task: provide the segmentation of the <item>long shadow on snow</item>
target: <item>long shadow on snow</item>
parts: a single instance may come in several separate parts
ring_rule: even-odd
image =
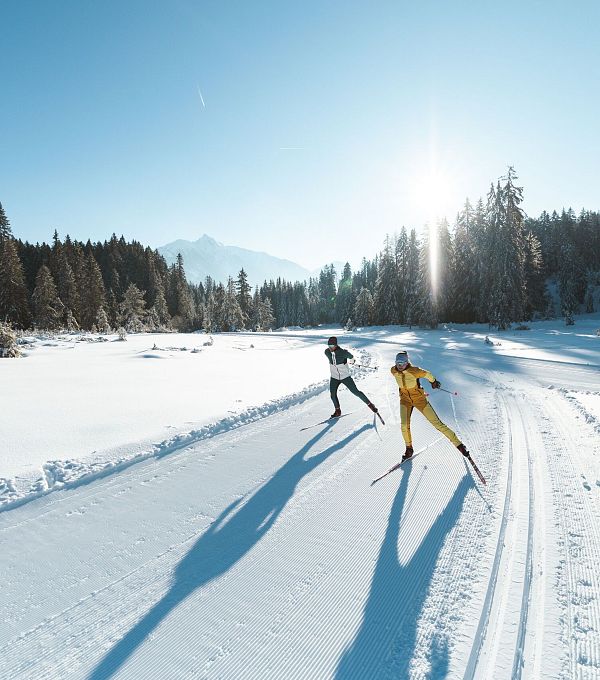
[[[237,500],[228,506],[197,541],[176,568],[171,588],[119,642],[109,651],[89,676],[89,680],[106,680],[115,674],[158,625],[183,601],[196,590],[225,573],[249,552],[269,530],[291,497],[301,479],[329,457],[366,431],[372,429],[372,425],[365,425],[351,433],[347,437],[308,459],[306,455],[336,421],[328,424],[282,466],[267,483],[261,487],[240,507],[242,499]]]
[[[469,474],[463,477],[446,507],[436,519],[409,562],[404,565],[400,564],[398,554],[398,543],[401,525],[402,514],[405,507],[411,463],[404,468],[400,485],[392,506],[385,537],[380,550],[361,626],[354,640],[347,648],[339,661],[335,676],[336,680],[356,680],[388,678],[403,680],[409,677],[410,662],[414,654],[418,621],[433,574],[438,556],[447,534],[454,526],[461,512],[466,493],[475,485]],[[449,661],[447,640],[438,634],[432,641],[429,659],[431,664],[430,680],[445,678],[448,671]]]

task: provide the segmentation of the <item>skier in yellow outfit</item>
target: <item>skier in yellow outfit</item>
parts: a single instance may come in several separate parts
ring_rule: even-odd
[[[425,378],[430,382],[433,389],[437,389],[441,386],[440,382],[428,371],[410,364],[407,351],[401,351],[396,356],[395,365],[391,368],[391,372],[399,386],[401,422],[401,428],[406,447],[402,460],[405,460],[413,456],[412,438],[410,428],[410,421],[413,409],[417,408],[435,428],[442,432],[465,457],[469,457],[469,453],[464,445],[450,428],[442,422],[428,401],[425,393],[420,384],[420,378]]]

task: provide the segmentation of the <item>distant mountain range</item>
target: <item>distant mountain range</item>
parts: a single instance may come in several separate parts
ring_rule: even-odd
[[[196,284],[203,282],[207,275],[217,281],[225,283],[229,276],[236,278],[242,268],[246,271],[251,286],[260,285],[266,280],[281,278],[291,281],[303,281],[318,274],[320,270],[311,271],[294,262],[276,257],[263,252],[254,251],[234,246],[226,246],[205,234],[195,242],[180,239],[160,247],[157,249],[169,265],[175,262],[178,253],[182,254],[187,280]],[[344,263],[334,262],[339,277],[341,273]]]

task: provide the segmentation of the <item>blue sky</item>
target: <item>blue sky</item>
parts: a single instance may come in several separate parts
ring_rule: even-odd
[[[195,240],[205,232],[227,244],[263,250],[313,268],[333,259],[357,262],[378,252],[387,231],[415,227],[444,212],[451,220],[467,195],[475,201],[511,163],[525,188],[525,210],[532,215],[564,207],[599,209],[600,107],[600,53],[597,48],[600,3],[550,0],[543,2],[333,2],[98,0],[0,0],[2,43],[0,62],[0,198],[18,238],[49,241],[54,229],[78,239],[104,240],[114,231],[155,247],[178,238]]]

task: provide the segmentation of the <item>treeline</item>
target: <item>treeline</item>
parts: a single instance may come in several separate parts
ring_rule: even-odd
[[[506,175],[491,186],[486,198],[473,205],[467,200],[451,226],[445,219],[425,230],[421,239],[413,228],[387,237],[382,251],[372,260],[364,260],[355,273],[347,263],[339,276],[333,265],[324,267],[319,276],[300,283],[273,279],[252,290],[244,270],[223,284],[208,277],[201,285],[188,285],[181,256],[170,268],[156,250],[114,236],[104,243],[81,243],[66,237],[62,243],[56,232],[52,245],[23,243],[13,237],[7,217],[0,203],[0,318],[19,328],[107,330],[122,327],[130,331],[204,329],[208,332],[269,329],[284,326],[312,326],[329,322],[362,326],[398,324],[435,328],[440,322],[483,322],[502,330],[513,323],[554,316],[559,311],[570,325],[577,310],[594,311],[594,291],[600,280],[600,213],[584,211],[577,217],[572,210],[542,214],[538,219],[526,218],[522,209],[522,188],[516,185],[516,174],[511,167]],[[547,279],[556,279],[560,310],[556,310],[546,287]]]
[[[115,236],[103,243],[82,243],[66,237],[63,243],[55,232],[52,245],[25,243],[13,237],[8,219],[0,203],[0,321],[6,321],[18,328],[85,330],[105,332],[122,327],[130,331],[179,329],[191,330],[193,321],[193,300],[180,260],[170,268],[157,252],[134,241],[130,243]]]

